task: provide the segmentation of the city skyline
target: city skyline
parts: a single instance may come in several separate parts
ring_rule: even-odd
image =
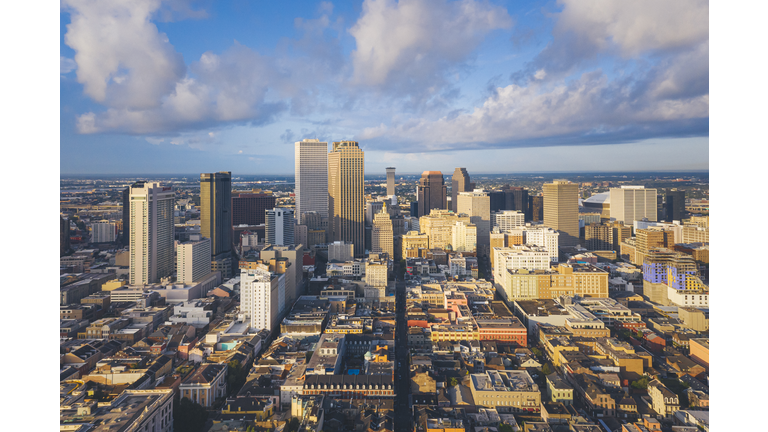
[[[475,173],[604,170],[709,170],[708,5],[700,2],[680,3],[674,9],[607,3],[604,14],[589,14],[583,5],[569,1],[524,3],[429,1],[304,2],[293,12],[265,4],[206,4],[204,8],[159,2],[118,4],[98,9],[75,0],[64,2],[60,17],[61,174],[204,172],[228,171],[279,175],[291,172],[293,143],[307,137],[329,142],[354,139],[369,156],[369,174],[396,165],[398,173],[417,172],[427,165],[447,169],[463,165]],[[101,33],[99,22],[113,20],[113,29],[133,40],[134,47]],[[639,16],[662,24],[625,26]],[[396,28],[399,38],[382,37],[387,28]],[[147,54],[159,61],[145,62]]]

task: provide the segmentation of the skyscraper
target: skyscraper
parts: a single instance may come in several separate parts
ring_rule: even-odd
[[[560,237],[559,244],[565,246],[573,246],[578,244],[580,231],[579,227],[578,208],[579,188],[578,184],[572,183],[566,180],[554,180],[553,183],[546,183],[542,185],[543,195],[543,224],[560,232]]]
[[[129,200],[131,186],[129,186],[123,191],[122,198],[122,226],[121,243],[125,246],[129,246],[130,236],[130,198]]]
[[[211,242],[209,238],[204,238],[198,241],[192,241],[179,244],[177,248],[177,282],[188,284],[198,281],[211,273]]]
[[[431,210],[436,209],[447,209],[447,187],[444,183],[443,176],[440,171],[424,171],[421,178],[417,189],[418,209],[418,217],[429,215]]]
[[[387,181],[387,196],[391,196],[395,195],[395,167],[388,167],[387,169],[386,167]]]
[[[364,161],[364,153],[359,147],[358,143],[353,141],[333,142],[332,150],[328,155],[328,193],[329,199],[328,206],[330,238],[333,241],[348,241],[353,243],[355,257],[362,257],[364,253]]]
[[[666,190],[666,217],[668,221],[672,221],[676,220],[680,221],[684,218],[685,212],[685,191],[671,190]]]
[[[543,196],[539,195],[534,196],[529,194],[528,199],[529,206],[528,208],[528,212],[526,212],[526,221],[538,222],[543,220]]]
[[[295,244],[294,233],[294,211],[289,209],[281,208],[266,210],[266,231],[265,244],[270,245],[284,246]]]
[[[657,201],[656,197],[657,193],[657,189],[647,189],[643,186],[629,186],[625,185],[620,188],[610,188],[610,203],[611,201],[610,214],[611,218],[625,223],[630,224],[637,220],[641,220],[646,217],[649,221],[657,221]]]
[[[204,173],[200,174],[201,226],[201,236],[211,240],[212,270],[222,271],[222,278],[228,278],[232,276],[231,271],[232,221],[231,172],[219,172],[217,173]]]
[[[232,225],[235,226],[243,224],[248,225],[260,225],[265,223],[265,211],[276,207],[276,198],[274,195],[261,193],[240,193],[232,197]]]
[[[70,221],[60,216],[60,256],[63,256],[70,248]]]
[[[174,209],[175,193],[171,187],[163,187],[158,183],[151,183],[137,182],[130,187],[130,261],[129,282],[132,286],[159,282],[161,278],[172,275],[174,267],[173,259],[174,253]]]
[[[386,207],[385,203],[383,207],[379,212],[375,214],[372,226],[372,245],[371,252],[376,253],[388,253],[391,260],[394,256],[393,239],[393,228],[391,219]]]
[[[313,139],[305,139],[295,143],[295,219],[300,220],[303,213],[313,211],[318,213],[324,218],[329,218],[329,202],[328,143]]]
[[[490,198],[488,194],[483,191],[478,190],[473,192],[460,192],[457,197],[457,214],[466,213],[470,218],[471,223],[477,226],[477,252],[481,255],[487,256],[489,252],[490,242],[490,225],[491,221],[490,212]]]
[[[467,172],[466,168],[460,168],[456,167],[452,179],[452,201],[451,208],[456,214],[458,202],[457,199],[458,193],[462,192],[473,191],[470,181],[470,177]],[[429,210],[425,213],[428,214]],[[422,214],[418,215],[422,217]]]

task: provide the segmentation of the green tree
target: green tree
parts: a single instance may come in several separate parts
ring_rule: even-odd
[[[513,432],[515,431],[513,427],[510,425],[505,423],[498,425],[498,431],[501,432]]]
[[[633,388],[643,390],[647,389],[649,381],[649,378],[645,376],[641,378],[632,382],[630,385]]]
[[[174,405],[173,413],[174,425],[174,430],[194,432],[202,432],[208,418],[208,413],[206,409],[199,404],[192,402],[189,398],[183,397],[178,405]]]
[[[299,419],[295,417],[291,417],[291,418],[287,423],[284,430],[286,432],[297,432],[300,425]]]
[[[459,384],[458,379],[454,377],[450,377],[448,381],[448,385],[449,387],[453,387]]]
[[[542,352],[536,347],[532,347],[531,350],[531,351],[535,356],[540,357],[542,356]]]
[[[542,373],[545,375],[549,375],[554,372],[553,371],[549,364],[550,363],[545,363],[542,368]]]

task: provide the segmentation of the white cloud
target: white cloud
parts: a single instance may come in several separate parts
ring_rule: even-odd
[[[165,34],[159,32],[156,26],[150,22],[150,16],[160,8],[160,0],[117,0],[113,1],[83,0],[63,0],[63,7],[70,12],[71,23],[67,25],[67,31],[64,38],[66,44],[75,50],[75,60],[77,64],[77,80],[84,85],[84,92],[94,100],[113,108],[124,109],[145,109],[159,106],[163,98],[171,93],[185,73],[186,68],[181,54],[176,52]]]
[[[392,88],[406,90],[416,87],[433,85],[440,81],[448,68],[465,61],[488,33],[494,30],[512,27],[512,21],[505,9],[486,2],[466,0],[452,2],[445,0],[365,0],[362,16],[349,31],[356,41],[356,48],[352,53],[353,83],[380,88]]]
[[[60,74],[66,74],[76,69],[77,65],[75,61],[71,59],[67,58],[63,56],[60,56]]]
[[[654,130],[674,134],[675,122],[681,122],[677,129],[683,129],[686,121],[708,119],[708,95],[697,95],[693,97],[673,100],[658,100],[649,95],[636,98],[633,94],[632,84],[613,82],[600,72],[590,72],[569,83],[550,87],[538,84],[522,87],[515,84],[500,88],[479,107],[475,108],[473,112],[431,121],[420,119],[406,121],[388,128],[381,125],[375,128],[365,129],[361,135],[371,138],[382,137],[406,143],[420,142],[419,149],[439,150],[462,149],[471,147],[528,146],[558,137],[575,138],[577,143],[599,142],[602,134],[619,139],[624,132],[640,129],[653,136]],[[622,139],[634,139],[631,135]]]

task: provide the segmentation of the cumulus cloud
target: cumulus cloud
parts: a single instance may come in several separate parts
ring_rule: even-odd
[[[71,23],[67,25],[67,31],[64,38],[66,44],[75,50],[75,61],[77,65],[77,81],[83,84],[85,93],[96,101],[116,109],[145,109],[159,106],[163,98],[171,93],[180,79],[184,77],[186,69],[182,56],[174,50],[166,35],[159,32],[156,26],[150,22],[150,17],[161,5],[159,0],[118,0],[105,2],[97,0],[63,0],[63,7],[70,12]]]
[[[627,59],[647,53],[669,53],[694,47],[708,40],[709,9],[707,0],[682,0],[671,2],[664,0],[648,0],[639,2],[606,0],[557,0],[563,9],[556,17],[552,41],[534,60],[526,73],[531,74],[543,68],[549,73],[554,72],[567,73],[577,66],[597,60],[601,54],[617,55]]]
[[[466,61],[484,38],[493,30],[510,28],[513,22],[505,9],[484,1],[464,0],[458,1],[434,0],[365,0],[362,15],[349,31],[356,41],[356,49],[352,52],[353,80],[354,84],[380,89],[411,93],[422,90],[438,94],[445,81],[445,72]]]
[[[595,71],[581,75],[580,79],[550,87],[535,83],[525,87],[514,84],[500,88],[479,107],[472,112],[431,122],[419,119],[410,120],[390,127],[381,125],[363,130],[360,139],[386,139],[402,143],[401,151],[407,152],[415,147],[408,145],[414,142],[420,143],[418,150],[454,150],[478,147],[521,147],[545,145],[593,144],[634,140],[655,136],[696,135],[705,134],[708,127],[708,94],[676,99],[656,99],[652,93],[638,92],[636,87],[648,85],[645,81],[610,81],[603,72]],[[643,93],[641,97],[633,97],[638,93]]]

